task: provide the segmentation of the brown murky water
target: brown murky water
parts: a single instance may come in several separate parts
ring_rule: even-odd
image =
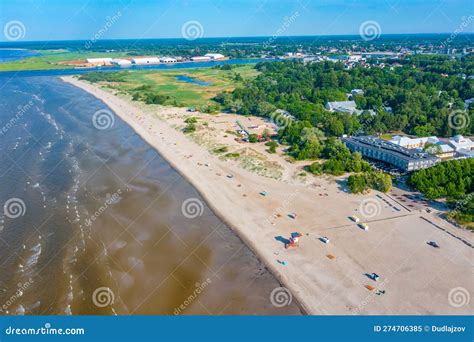
[[[276,280],[234,233],[211,212],[197,192],[153,150],[116,116],[112,116],[113,124],[102,130],[93,126],[93,114],[100,110],[108,110],[103,103],[86,93],[56,79],[45,78],[18,78],[9,82],[0,92],[1,120],[4,124],[14,117],[15,121],[0,137],[0,204],[14,198],[20,209],[20,216],[7,211],[0,221],[0,314],[139,314],[152,315],[195,314],[213,315],[234,314],[301,314],[295,302],[280,308],[272,305],[270,295],[273,289],[280,286]],[[188,208],[183,216],[183,203],[190,204]]]

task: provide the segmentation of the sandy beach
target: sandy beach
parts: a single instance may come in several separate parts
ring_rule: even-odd
[[[471,314],[474,309],[474,300],[460,306],[453,302],[453,291],[466,290],[468,295],[474,293],[474,276],[472,272],[473,248],[466,243],[473,243],[472,233],[457,228],[438,218],[435,214],[406,206],[391,195],[372,192],[366,195],[348,195],[341,183],[330,179],[307,175],[303,181],[294,176],[298,171],[299,164],[284,165],[284,159],[272,155],[269,160],[282,165],[281,176],[275,179],[238,166],[238,162],[221,159],[180,131],[177,119],[164,120],[175,116],[187,116],[185,108],[151,106],[146,108],[123,97],[117,96],[110,91],[72,77],[62,77],[64,81],[83,89],[101,100],[128,124],[198,190],[215,213],[231,227],[291,293],[293,300],[297,301],[305,313],[317,315],[384,314],[422,315],[443,314],[452,315]],[[299,248],[285,249],[284,242],[292,232],[300,232],[302,236]],[[370,227],[365,231],[349,218],[355,214]],[[367,275],[374,272],[381,276],[378,281],[371,280]],[[426,244],[434,239],[442,248],[436,249]],[[296,219],[288,217],[289,213],[297,213]],[[327,237],[330,243],[323,243],[321,237]],[[260,195],[266,190],[267,196]],[[264,150],[261,145],[255,148]],[[198,116],[207,114],[193,113]]]

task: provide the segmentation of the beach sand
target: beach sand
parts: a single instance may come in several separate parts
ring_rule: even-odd
[[[186,109],[154,106],[150,109],[121,97],[115,96],[112,92],[72,77],[62,77],[63,80],[83,89],[101,100],[153,147],[202,194],[210,208],[227,223],[267,266],[307,314],[425,314],[471,314],[474,308],[474,301],[453,305],[453,291],[474,294],[474,277],[472,273],[473,248],[448,233],[458,236],[472,243],[472,234],[456,228],[432,214],[403,207],[391,196],[375,192],[365,195],[346,194],[341,183],[321,177],[306,176],[306,181],[284,176],[277,179],[262,176],[237,166],[235,162],[223,160],[201,146],[163,119],[175,113],[185,115]],[[283,242],[293,231],[303,234],[299,248],[285,249]],[[356,215],[370,226],[366,232],[349,219],[351,215]],[[366,274],[374,272],[380,275],[379,281],[370,280]],[[442,248],[436,249],[426,243],[434,239]],[[327,245],[319,239],[324,236],[331,240]],[[298,214],[294,220],[287,215],[293,212]],[[260,191],[268,191],[267,197],[260,195]],[[439,229],[425,218],[446,230]],[[375,288],[369,291],[367,284]]]

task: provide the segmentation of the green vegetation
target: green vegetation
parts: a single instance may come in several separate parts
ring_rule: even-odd
[[[366,191],[370,188],[383,192],[387,192],[391,189],[392,185],[392,181],[391,176],[382,172],[370,171],[372,172],[365,172],[360,174],[356,174],[349,176],[348,181],[348,187],[352,193],[362,193]]]
[[[75,52],[71,52],[61,49],[56,50],[40,50],[40,55],[11,62],[0,63],[0,71],[32,70],[66,69],[75,67],[69,65],[65,65],[63,62],[77,60],[84,60],[87,58],[96,58],[107,57],[114,58],[127,57],[127,52],[93,52],[89,51]]]
[[[249,137],[249,142],[252,143],[256,143],[258,140],[257,134],[250,134]]]
[[[269,147],[267,151],[270,153],[276,153],[276,148],[278,147],[278,143],[274,141],[268,141],[268,142],[264,144]]]
[[[316,162],[314,162],[306,168],[309,172],[315,175],[321,175],[323,171],[322,166],[320,163]]]
[[[417,171],[411,174],[408,180],[409,184],[423,193],[430,199],[447,198],[457,199],[474,192],[474,159],[468,159],[456,160],[440,163],[430,168]]]
[[[428,135],[451,136],[456,133],[465,134],[474,134],[474,107],[469,109],[470,124],[455,131],[450,127],[448,117],[451,111],[464,109],[464,100],[474,96],[474,81],[453,75],[440,75],[434,67],[428,68],[420,58],[416,60],[426,68],[414,68],[409,64],[402,67],[390,69],[356,67],[346,71],[342,63],[325,62],[305,65],[299,62],[272,62],[260,63],[255,67],[262,73],[252,81],[245,83],[245,87],[238,87],[232,92],[224,92],[216,96],[216,101],[220,102],[224,108],[232,112],[271,117],[277,109],[284,109],[310,127],[318,128],[327,136],[339,136],[343,134],[365,133],[369,134],[399,131],[417,135]],[[346,94],[356,88],[364,90],[364,94],[353,97],[360,110],[375,110],[375,116],[366,111],[359,116],[343,113],[330,113],[323,108],[328,101],[342,101],[347,99]],[[454,63],[453,70],[463,70],[468,71],[474,69],[474,56],[470,55],[456,62],[443,61],[438,63]],[[391,107],[393,112],[386,112],[384,107]],[[429,65],[435,64],[437,60],[433,57]]]
[[[131,95],[133,100],[140,101],[150,104],[159,104],[186,107],[192,107],[202,112],[209,113],[214,113],[220,109],[219,104],[212,99],[221,91],[231,91],[237,86],[255,77],[259,72],[251,65],[243,65],[229,71],[221,68],[202,68],[173,70],[133,71],[107,72],[95,72],[82,75],[81,78],[92,82],[102,82],[106,83],[108,87]],[[193,79],[208,83],[207,86],[181,81],[176,78],[182,75],[189,77]],[[243,76],[243,81],[235,81],[234,73],[235,69],[239,70],[239,74]]]
[[[228,152],[228,148],[227,146],[224,146],[217,148],[212,151],[217,154],[224,153]]]
[[[197,119],[194,117],[189,117],[184,120],[185,123],[187,124],[183,130],[184,133],[190,133],[195,132],[196,128]]]
[[[90,72],[92,73],[87,73],[80,76],[79,77],[80,80],[84,80],[88,81],[92,83],[103,82],[125,82],[124,78],[126,77],[128,73],[126,72]],[[145,87],[144,85],[142,88]]]
[[[447,215],[449,219],[450,218],[455,220],[461,224],[465,225],[474,230],[474,193],[470,193],[470,194],[462,196],[458,200],[450,202],[450,205],[453,210]]]

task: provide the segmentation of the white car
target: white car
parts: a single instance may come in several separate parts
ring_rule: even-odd
[[[358,223],[360,220],[357,216],[354,215],[350,217],[354,222]]]
[[[328,237],[321,237],[320,240],[325,243],[328,244],[330,241]]]

